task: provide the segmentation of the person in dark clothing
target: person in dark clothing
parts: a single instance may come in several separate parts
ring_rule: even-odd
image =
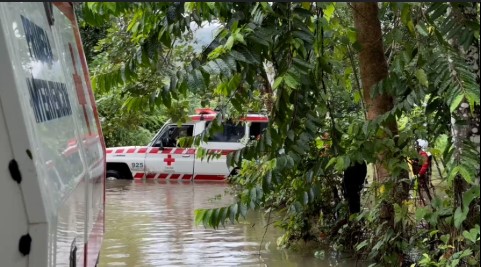
[[[367,165],[363,160],[361,163],[357,162],[352,163],[344,172],[342,183],[345,198],[348,202],[349,206],[349,210],[351,214],[360,212],[361,208],[360,197],[361,199],[360,193],[363,187],[366,178],[367,172]]]

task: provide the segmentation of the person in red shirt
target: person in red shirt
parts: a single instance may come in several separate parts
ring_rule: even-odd
[[[420,160],[418,159],[413,160],[413,172],[415,175],[418,182],[418,194],[424,206],[425,203],[422,191],[424,190],[430,202],[432,199],[428,186],[429,182],[429,175],[430,161],[428,153],[426,151],[428,144],[427,140],[418,139],[416,142],[416,148],[420,156]]]

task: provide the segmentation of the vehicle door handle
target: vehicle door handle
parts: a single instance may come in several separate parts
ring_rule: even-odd
[[[183,155],[181,156],[185,158],[190,157],[190,155]]]

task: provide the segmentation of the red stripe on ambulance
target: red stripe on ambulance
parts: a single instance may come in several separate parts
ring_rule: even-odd
[[[127,150],[126,153],[134,153],[136,149],[135,148],[131,148]]]
[[[269,122],[269,119],[266,117],[248,117],[246,118],[241,118],[240,121],[255,122]]]
[[[194,180],[216,180],[214,181],[224,180],[225,178],[225,176],[223,175],[195,175]]]
[[[223,150],[217,149],[219,150],[209,150],[208,149],[207,154],[214,154],[214,155],[216,154],[227,155],[231,153],[237,151],[235,150]]]
[[[143,178],[144,177],[144,173],[143,172],[139,172],[135,174],[134,177],[135,178]]]
[[[140,148],[137,152],[138,153],[146,153],[147,149],[146,147],[144,147]]]
[[[166,148],[160,153],[165,154],[169,154],[174,150],[176,149],[174,148],[175,149],[170,148]]]
[[[149,153],[154,154],[158,153],[159,149],[158,147],[154,147],[150,149],[152,150],[149,151]]]
[[[184,152],[187,152],[187,149],[176,149],[174,153],[175,154],[184,154]]]

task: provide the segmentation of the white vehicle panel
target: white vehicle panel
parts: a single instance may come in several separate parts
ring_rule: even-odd
[[[27,266],[27,258],[22,256],[18,250],[18,243],[20,238],[28,233],[27,214],[23,206],[22,194],[17,182],[12,178],[8,166],[10,162],[14,157],[12,153],[6,126],[3,116],[2,105],[0,100],[0,148],[2,148],[2,153],[0,153],[0,161],[2,164],[0,168],[0,187],[3,191],[0,195],[0,211],[5,211],[5,214],[1,216],[1,225],[3,229],[10,229],[7,231],[0,231],[0,258],[4,262],[12,263],[8,266],[16,267],[17,266]],[[0,54],[3,47],[0,44]]]
[[[104,159],[102,146],[92,109],[93,102],[85,102],[83,111],[78,96],[88,95],[85,79],[81,69],[79,56],[82,52],[76,49],[78,42],[74,35],[72,26],[75,21],[67,19],[54,4],[52,11],[56,22],[50,26],[44,3],[0,3],[0,70],[2,109],[0,116],[4,116],[13,158],[17,160],[22,177],[26,177],[20,184],[23,201],[20,206],[25,206],[29,232],[32,238],[29,266],[70,266],[71,247],[76,249],[77,266],[84,266],[84,250],[88,236],[98,215],[103,209],[103,187]],[[78,74],[81,79],[75,80],[74,74]]]

